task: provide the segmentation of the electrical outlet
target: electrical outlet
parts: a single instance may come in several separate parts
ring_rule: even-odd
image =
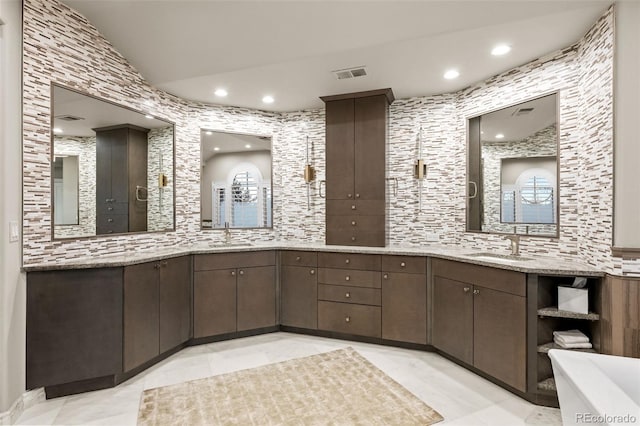
[[[19,226],[17,221],[10,221],[9,224],[9,231],[10,229],[9,237],[9,241],[11,242],[15,242],[19,241],[19,234],[20,236],[19,230]]]
[[[438,242],[440,238],[440,235],[437,233],[427,233],[426,236],[426,241],[429,242]]]

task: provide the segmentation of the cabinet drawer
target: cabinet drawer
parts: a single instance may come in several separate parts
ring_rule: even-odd
[[[323,284],[342,285],[346,285],[356,287],[360,287],[381,288],[381,273],[377,271],[366,271],[342,269],[318,268],[318,282]]]
[[[241,267],[247,267],[268,266],[275,265],[275,252],[271,251],[258,251],[254,252],[227,253],[196,255],[194,258],[194,271],[221,269]]]
[[[297,251],[282,251],[281,254],[281,265],[304,266],[310,266],[317,267],[317,252]]]
[[[381,308],[376,306],[371,306],[333,302],[318,301],[318,328],[322,330],[331,331],[348,334],[375,337],[381,337]]]
[[[127,214],[98,214],[96,217],[96,227],[97,233],[102,234],[119,233],[128,232],[129,228],[129,218]]]
[[[128,202],[97,202],[97,215],[104,214],[128,214],[129,211],[128,206]]]
[[[524,273],[496,268],[440,259],[432,259],[432,268],[434,276],[437,276],[461,282],[468,283],[524,297],[526,296],[526,277]]]
[[[326,205],[326,209],[327,215],[358,215],[362,216],[375,215],[385,215],[385,199],[381,200],[327,200]]]
[[[358,246],[377,247],[382,247],[386,246],[386,231],[384,225],[380,229],[374,230],[362,230],[351,232],[343,232],[338,229],[327,229],[326,245]]]
[[[378,255],[354,254],[350,253],[322,253],[318,253],[318,267],[333,268],[356,269],[374,271],[381,271],[381,257]]]
[[[426,257],[404,256],[382,256],[382,270],[386,272],[401,272],[422,274],[426,273]]]
[[[368,288],[348,286],[343,286],[320,284],[318,286],[318,300],[333,301],[338,302],[359,304],[381,306],[381,290],[374,288]]]

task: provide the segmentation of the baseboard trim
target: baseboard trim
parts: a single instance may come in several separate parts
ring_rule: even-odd
[[[44,388],[38,388],[24,393],[18,398],[14,402],[8,410],[0,413],[0,425],[4,426],[9,425],[14,425],[25,410],[46,399],[45,395]]]

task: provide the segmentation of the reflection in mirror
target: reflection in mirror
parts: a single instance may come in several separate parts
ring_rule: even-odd
[[[53,169],[54,188],[53,186],[55,204],[54,209],[55,213],[54,220],[55,225],[78,225],[78,194],[79,180],[78,155],[56,155],[54,160]]]
[[[558,233],[558,168],[557,95],[553,94],[469,119],[468,126],[468,174],[469,182],[467,206],[467,231],[501,233],[510,233],[556,237]]]
[[[236,228],[259,228],[272,227],[272,187],[271,183],[272,173],[271,137],[203,130],[201,133],[201,216],[203,229]]]
[[[52,177],[53,239],[86,237],[105,234],[118,234],[132,232],[165,231],[174,229],[174,124],[77,92],[53,84],[52,95]],[[71,184],[66,182],[67,176],[63,175],[64,184],[58,182],[58,164],[62,160],[62,172],[66,171],[68,158],[75,158],[77,171],[75,193],[71,189]],[[77,207],[74,220],[70,224],[69,199],[76,197]]]

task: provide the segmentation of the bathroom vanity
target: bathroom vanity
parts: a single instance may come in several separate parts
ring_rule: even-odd
[[[549,322],[539,309],[553,302],[553,286],[576,276],[589,277],[595,311],[599,310],[598,294],[602,273],[587,266],[542,258],[518,261],[475,256],[467,251],[437,247],[415,248],[393,247],[384,248],[313,245],[303,247],[285,243],[258,246],[197,247],[109,257],[27,267],[27,389],[44,387],[48,398],[117,385],[186,346],[280,330],[308,334],[435,351],[534,403],[557,405],[554,394],[538,385],[551,377],[550,361],[540,348],[549,343],[556,319]],[[597,347],[600,338],[597,322],[592,322],[590,332]]]

